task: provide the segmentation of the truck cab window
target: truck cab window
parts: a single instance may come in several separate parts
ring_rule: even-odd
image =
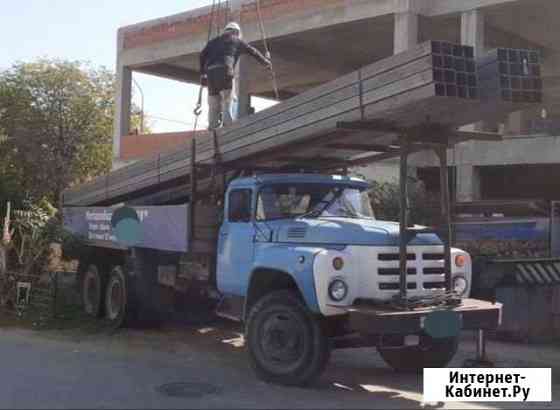
[[[251,215],[251,207],[252,191],[248,189],[241,190],[232,191],[229,195],[228,218],[229,222],[246,222],[250,221]]]
[[[261,189],[258,195],[256,217],[258,221],[296,218],[301,217],[339,217],[370,218],[374,217],[367,191],[363,189],[358,189],[350,186],[311,183],[307,184],[275,184],[267,186]]]

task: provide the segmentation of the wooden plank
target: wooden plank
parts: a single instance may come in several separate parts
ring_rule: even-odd
[[[195,253],[211,254],[215,254],[217,250],[217,241],[213,240],[202,240],[196,239],[192,241],[192,252]]]
[[[221,211],[217,206],[213,206],[206,204],[202,205],[198,204],[195,207],[195,211],[196,219],[194,222],[194,227],[215,227],[220,225],[220,220],[219,222]]]
[[[214,240],[218,237],[218,233],[219,227],[203,227],[197,226],[193,228],[194,236],[195,240]]]

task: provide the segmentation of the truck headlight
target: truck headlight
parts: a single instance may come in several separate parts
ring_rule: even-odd
[[[462,276],[455,276],[453,280],[453,288],[456,293],[461,296],[462,296],[467,292],[468,288],[468,283],[467,279]]]
[[[339,302],[343,300],[347,296],[348,292],[348,287],[346,283],[341,279],[335,279],[330,283],[328,288],[329,296],[333,301]]]

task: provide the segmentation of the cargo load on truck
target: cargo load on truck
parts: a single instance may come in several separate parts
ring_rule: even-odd
[[[496,139],[491,134],[456,131],[459,126],[523,109],[542,100],[542,86],[538,51],[503,49],[493,50],[477,60],[472,47],[431,40],[410,50],[382,60],[296,96],[208,135],[199,135],[193,141],[196,145],[187,144],[183,147],[124,167],[64,193],[64,204],[68,206],[109,205],[168,190],[171,194],[152,201],[165,201],[176,196],[186,183],[192,167],[192,160],[209,175],[211,166],[220,164],[228,169],[270,168],[281,169],[313,168],[327,172],[397,156],[404,135],[411,151],[424,149],[431,143],[456,143],[470,139]],[[367,159],[356,159],[362,154],[369,154]]]

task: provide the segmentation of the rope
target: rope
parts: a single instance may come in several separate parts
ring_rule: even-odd
[[[224,28],[230,21],[230,4],[229,0],[226,0],[225,3],[226,10],[225,15],[225,21]]]
[[[218,7],[216,15],[217,15],[216,22],[216,35],[219,35],[224,29],[226,24],[225,19],[226,13],[224,10],[224,1],[220,0],[218,2]],[[223,26],[221,25],[222,21],[220,21],[221,16],[223,15],[224,22],[223,20]]]
[[[201,83],[199,90],[198,98],[196,106],[193,112],[195,116],[195,120],[194,124],[193,135],[195,135],[197,128],[200,114],[202,113],[202,104],[203,86]],[[216,8],[216,0],[213,0],[211,9],[210,16],[208,31],[208,35],[207,42],[209,42],[212,37],[212,32],[214,24]]]
[[[270,61],[271,65],[271,78],[274,91],[276,99],[278,100],[280,99],[279,94],[277,83],[276,75],[272,63],[272,59],[270,51],[268,44],[267,37],[261,12],[260,4],[260,0],[255,0],[260,29],[266,58]]]

